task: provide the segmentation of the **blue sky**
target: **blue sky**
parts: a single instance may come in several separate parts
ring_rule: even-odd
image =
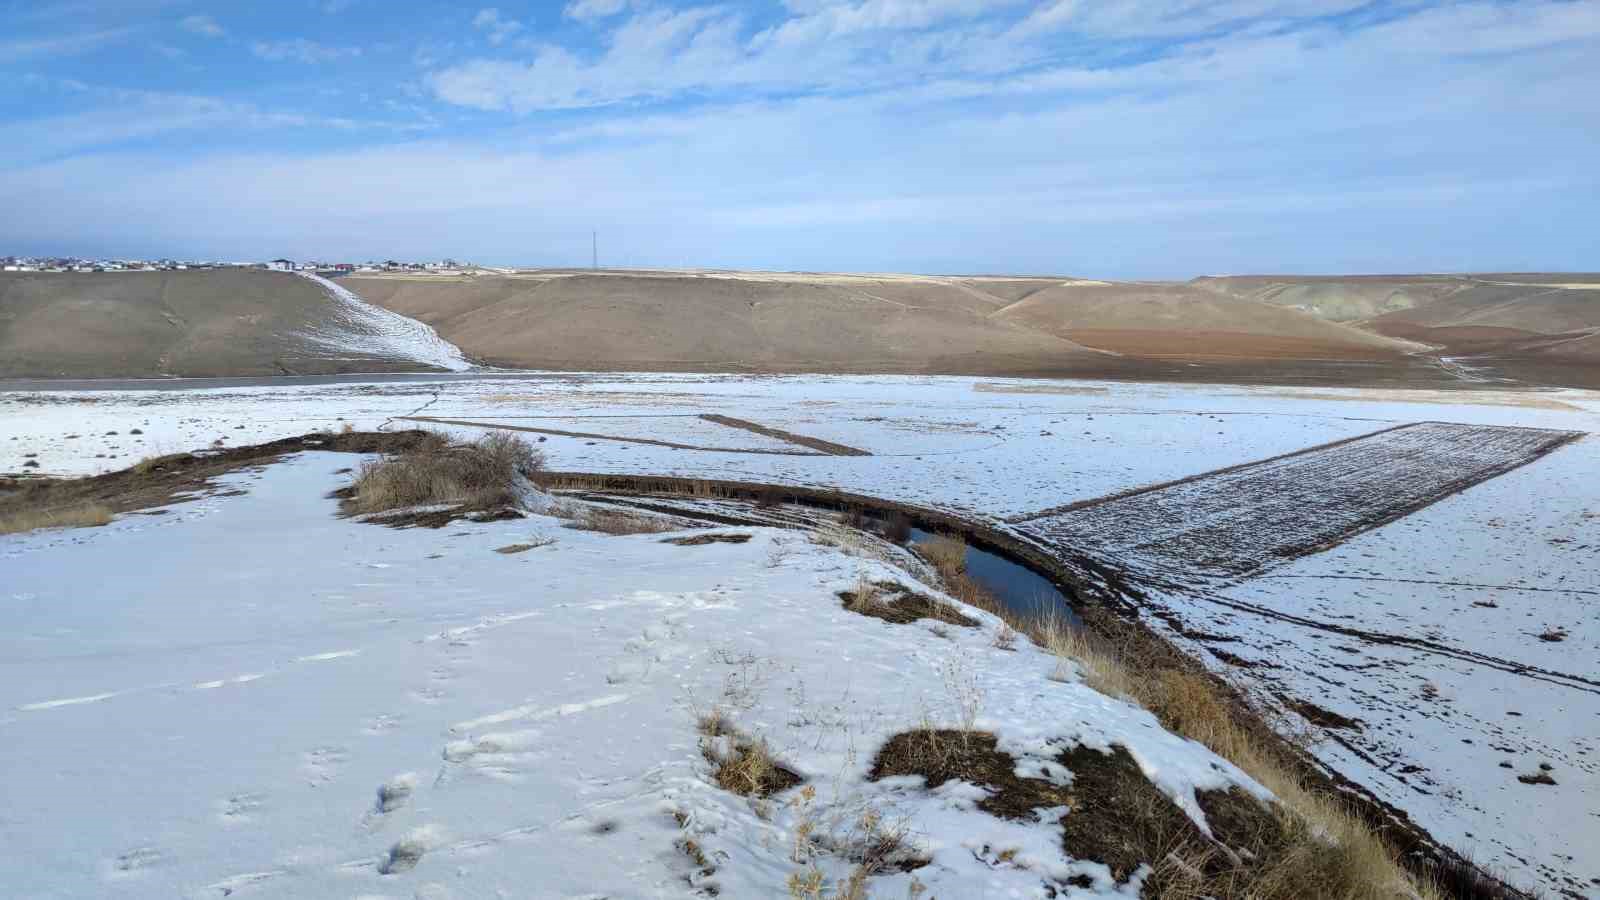
[[[715,5],[627,0],[452,5],[355,0],[257,2],[0,0],[0,253],[261,258],[446,257],[507,264],[587,263],[592,228],[606,264],[875,271],[1056,273],[1119,278],[1184,278],[1203,273],[1600,269],[1600,0],[1435,3],[1344,0],[1147,0],[1141,2],[962,0],[813,0]]]

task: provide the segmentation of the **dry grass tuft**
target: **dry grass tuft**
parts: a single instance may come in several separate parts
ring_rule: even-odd
[[[534,476],[543,467],[543,455],[520,437],[494,431],[470,443],[453,443],[443,435],[433,434],[404,451],[363,465],[357,474],[349,497],[341,504],[346,513],[359,515],[418,506],[457,504],[466,509],[486,509],[517,504],[519,479]]]
[[[967,544],[958,538],[941,535],[916,544],[916,549],[944,578],[965,574],[966,568]]]
[[[1018,777],[1016,758],[998,749],[995,736],[991,733],[967,729],[920,728],[894,735],[877,753],[868,777],[875,781],[887,777],[913,775],[922,776],[928,789],[934,789],[953,779],[987,787],[990,794],[977,802],[978,808],[996,817],[1019,821],[1035,821],[1034,810],[1073,805],[1070,789],[1042,779]]]
[[[705,755],[714,766],[713,777],[717,784],[728,791],[744,796],[765,798],[800,784],[802,778],[775,760],[765,739],[734,738],[731,751],[719,757],[714,753],[710,744],[706,744]]]
[[[847,610],[894,624],[909,624],[922,619],[933,619],[939,622],[965,627],[977,627],[978,622],[964,615],[953,605],[910,590],[898,583],[888,581],[872,582],[863,575],[854,590],[838,592],[838,596]]]
[[[69,527],[91,527],[104,526],[113,520],[111,509],[99,504],[84,504],[64,508],[23,510],[0,516],[0,534],[22,533],[44,528]]]

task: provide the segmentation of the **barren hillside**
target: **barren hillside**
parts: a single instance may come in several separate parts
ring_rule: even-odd
[[[474,356],[500,365],[548,368],[677,369],[978,373],[1069,372],[1106,367],[1109,358],[1060,337],[989,317],[1007,301],[953,281],[837,276],[740,276],[708,273],[691,275],[645,274],[571,274],[458,279],[346,278],[343,283],[371,302],[426,322]]]
[[[404,332],[406,323],[379,310],[358,316],[314,280],[290,274],[243,269],[194,271],[107,273],[6,273],[0,276],[0,377],[126,377],[305,374],[434,370],[428,354],[387,332],[396,325]]]
[[[1209,291],[1265,304],[1298,310],[1333,322],[1356,322],[1387,313],[1427,306],[1465,287],[1465,280],[1453,275],[1377,276],[1221,276],[1196,278],[1190,284]]]
[[[1068,282],[1037,291],[996,313],[994,318],[1017,323],[1094,347],[1140,357],[1295,359],[1393,359],[1419,349],[1415,345],[1320,319],[1311,314],[1215,293],[1183,284]]]

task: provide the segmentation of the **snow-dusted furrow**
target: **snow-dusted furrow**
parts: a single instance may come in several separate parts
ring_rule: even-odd
[[[328,350],[400,357],[452,371],[464,371],[472,368],[459,348],[440,337],[432,327],[421,322],[368,303],[342,286],[313,273],[296,273],[319,284],[338,307],[333,318],[338,324],[334,329],[309,331],[303,336]]]

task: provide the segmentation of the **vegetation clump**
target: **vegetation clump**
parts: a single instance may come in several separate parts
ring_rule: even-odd
[[[57,508],[27,509],[0,515],[0,534],[21,533],[43,528],[66,527],[91,527],[107,525],[114,517],[110,509],[98,503],[86,503]]]
[[[700,717],[698,727],[703,737],[701,744],[702,754],[713,767],[713,778],[720,787],[742,796],[764,798],[801,784],[803,778],[774,759],[767,741],[740,734],[720,712],[714,711]]]
[[[451,504],[461,513],[517,505],[523,479],[533,477],[544,465],[543,455],[520,437],[494,431],[470,443],[457,443],[440,434],[431,434],[405,450],[362,465],[340,507],[348,515],[362,515],[414,507]]]
[[[847,610],[895,624],[908,624],[924,618],[964,627],[977,627],[978,623],[949,604],[911,590],[900,584],[888,581],[870,582],[862,578],[854,590],[842,591],[837,594]]]

